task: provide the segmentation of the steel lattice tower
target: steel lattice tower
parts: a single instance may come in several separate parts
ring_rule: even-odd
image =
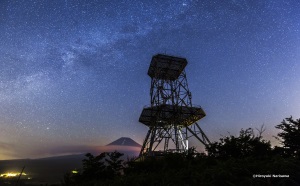
[[[154,156],[166,152],[186,152],[188,149],[188,138],[194,137],[205,146],[210,143],[209,140],[198,124],[197,121],[204,117],[206,115],[200,106],[192,105],[191,97],[191,93],[189,90],[185,70],[184,70],[187,63],[187,59],[159,54],[153,57],[148,70],[148,74],[151,78],[151,86],[150,90],[151,104],[150,106],[145,106],[138,121],[149,127],[149,129],[145,139],[140,153],[140,157],[145,156]],[[157,151],[158,147],[163,150]]]

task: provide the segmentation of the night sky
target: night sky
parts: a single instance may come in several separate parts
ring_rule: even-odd
[[[105,145],[121,137],[129,137],[141,144],[147,132],[147,127],[138,122],[139,117],[143,107],[150,104],[150,78],[147,73],[152,56],[158,53],[184,57],[188,60],[186,71],[193,104],[201,105],[207,114],[199,123],[210,140],[214,141],[228,134],[237,135],[241,128],[258,128],[263,124],[267,127],[263,136],[275,145],[279,144],[272,136],[279,132],[273,127],[291,115],[295,118],[300,118],[300,4],[298,0],[218,0],[185,0],[181,1],[117,0],[98,1],[88,0],[10,0],[0,0],[0,159],[25,158],[32,158],[84,152],[90,149]],[[202,148],[193,139],[190,144]]]

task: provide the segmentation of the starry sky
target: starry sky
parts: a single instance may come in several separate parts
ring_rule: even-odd
[[[291,115],[295,118],[300,118],[300,4],[298,0],[174,0],[151,1],[147,0],[11,0],[0,0],[0,159],[33,158],[83,152],[96,147],[105,145],[121,137],[129,137],[141,144],[148,128],[137,121],[144,105],[150,104],[150,78],[147,73],[152,56],[158,53],[184,57],[188,60],[186,71],[193,103],[202,106],[207,115],[199,124],[212,142],[228,134],[237,135],[241,128],[258,128],[264,123],[266,130],[263,135],[276,146],[278,142],[273,137],[279,131],[273,127]],[[202,148],[195,140],[191,140],[190,145]]]

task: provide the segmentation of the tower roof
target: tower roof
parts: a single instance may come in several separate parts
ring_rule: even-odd
[[[148,70],[148,74],[151,78],[155,78],[169,80],[176,80],[184,69],[187,64],[187,60],[184,58],[170,56],[161,54],[156,54],[158,55],[153,56],[151,61],[150,66]]]

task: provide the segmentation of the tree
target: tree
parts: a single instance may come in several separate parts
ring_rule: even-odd
[[[98,179],[102,177],[103,177],[103,173],[105,170],[105,166],[103,160],[105,157],[105,153],[101,153],[101,154],[95,157],[90,153],[88,153],[84,156],[88,157],[82,161],[83,163],[83,169],[82,174],[83,178],[88,178],[88,179],[92,178],[94,179]]]
[[[283,120],[280,125],[278,125],[274,127],[283,131],[279,133],[278,133],[276,138],[283,144],[283,150],[285,155],[289,155],[294,157],[296,156],[300,156],[300,119],[298,119],[294,120],[291,115],[290,117]]]
[[[209,156],[225,158],[241,158],[250,156],[259,157],[266,156],[271,150],[271,145],[269,141],[267,141],[263,140],[261,135],[264,130],[262,126],[259,131],[259,135],[256,136],[252,128],[249,128],[245,130],[241,129],[239,136],[237,137],[231,135],[220,139],[220,142],[215,142],[206,147]]]
[[[123,163],[124,160],[120,159],[124,154],[123,154],[119,152],[116,151],[108,153],[105,154],[109,157],[104,159],[107,164],[107,170],[109,174],[110,172],[109,176],[113,176],[120,175],[122,169],[124,168]]]

